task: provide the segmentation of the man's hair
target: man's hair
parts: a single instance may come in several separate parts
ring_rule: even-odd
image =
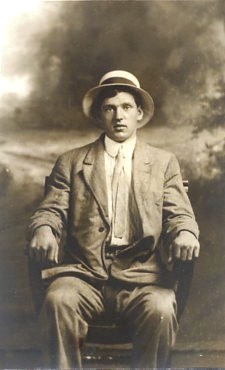
[[[137,107],[141,107],[142,103],[142,99],[139,93],[126,86],[118,86],[114,87],[105,87],[100,93],[94,101],[91,108],[91,116],[95,119],[99,119],[101,107],[103,102],[106,98],[110,98],[115,96],[119,93],[122,92],[126,92],[131,94],[134,98]]]

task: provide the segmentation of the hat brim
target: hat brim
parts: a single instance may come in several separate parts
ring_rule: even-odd
[[[83,99],[82,105],[85,116],[91,119],[96,126],[101,127],[101,126],[100,122],[93,117],[91,113],[92,107],[93,104],[96,99],[100,93],[104,89],[108,87],[117,87],[123,86],[130,89],[130,90],[135,92],[140,95],[142,102],[141,107],[143,111],[143,115],[142,119],[138,122],[138,128],[140,128],[147,124],[151,119],[154,113],[154,103],[152,98],[149,93],[142,89],[129,84],[121,83],[117,83],[113,84],[106,84],[97,86],[89,90],[85,95]]]

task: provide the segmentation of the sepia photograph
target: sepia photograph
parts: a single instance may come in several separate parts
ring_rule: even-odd
[[[10,0],[0,4],[0,247],[0,369],[80,369],[225,368],[225,56],[225,2],[221,0],[91,0],[72,1]]]

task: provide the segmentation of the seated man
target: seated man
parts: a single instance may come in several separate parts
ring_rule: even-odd
[[[191,206],[183,186],[178,163],[174,155],[163,150],[155,148],[143,142],[136,137],[136,131],[150,120],[153,114],[154,107],[152,99],[148,93],[142,89],[136,77],[127,71],[113,71],[104,75],[97,86],[87,92],[83,100],[84,114],[104,130],[104,134],[94,142],[67,152],[59,157],[50,175],[47,195],[31,219],[29,253],[31,258],[43,265],[42,277],[48,282],[41,313],[41,319],[45,352],[46,366],[63,368],[82,367],[81,349],[88,330],[88,324],[107,311],[117,320],[121,320],[127,324],[133,343],[133,353],[132,366],[142,368],[165,367],[170,351],[174,344],[178,327],[176,312],[176,301],[173,286],[173,273],[167,266],[173,259],[190,260],[199,255],[198,229]],[[67,238],[62,261],[58,262],[59,240],[64,227],[67,231]]]

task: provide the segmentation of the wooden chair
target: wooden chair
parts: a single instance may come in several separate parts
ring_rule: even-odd
[[[111,322],[105,318],[97,322],[90,324],[89,327],[86,343],[86,349],[83,354],[84,362],[89,363],[93,366],[93,362],[114,361],[116,357],[121,361],[128,358],[132,348],[130,335],[126,327]],[[194,265],[194,261],[184,261],[177,260],[174,264],[174,270],[177,282],[176,291],[176,297],[178,310],[177,315],[179,321],[187,302],[190,287],[193,274]],[[34,305],[36,312],[39,312],[44,296],[44,286],[41,280],[41,271],[39,266],[33,261],[28,258],[28,264],[29,278]],[[182,182],[187,193],[189,185],[187,180]],[[46,192],[48,178],[46,176],[45,187]]]

